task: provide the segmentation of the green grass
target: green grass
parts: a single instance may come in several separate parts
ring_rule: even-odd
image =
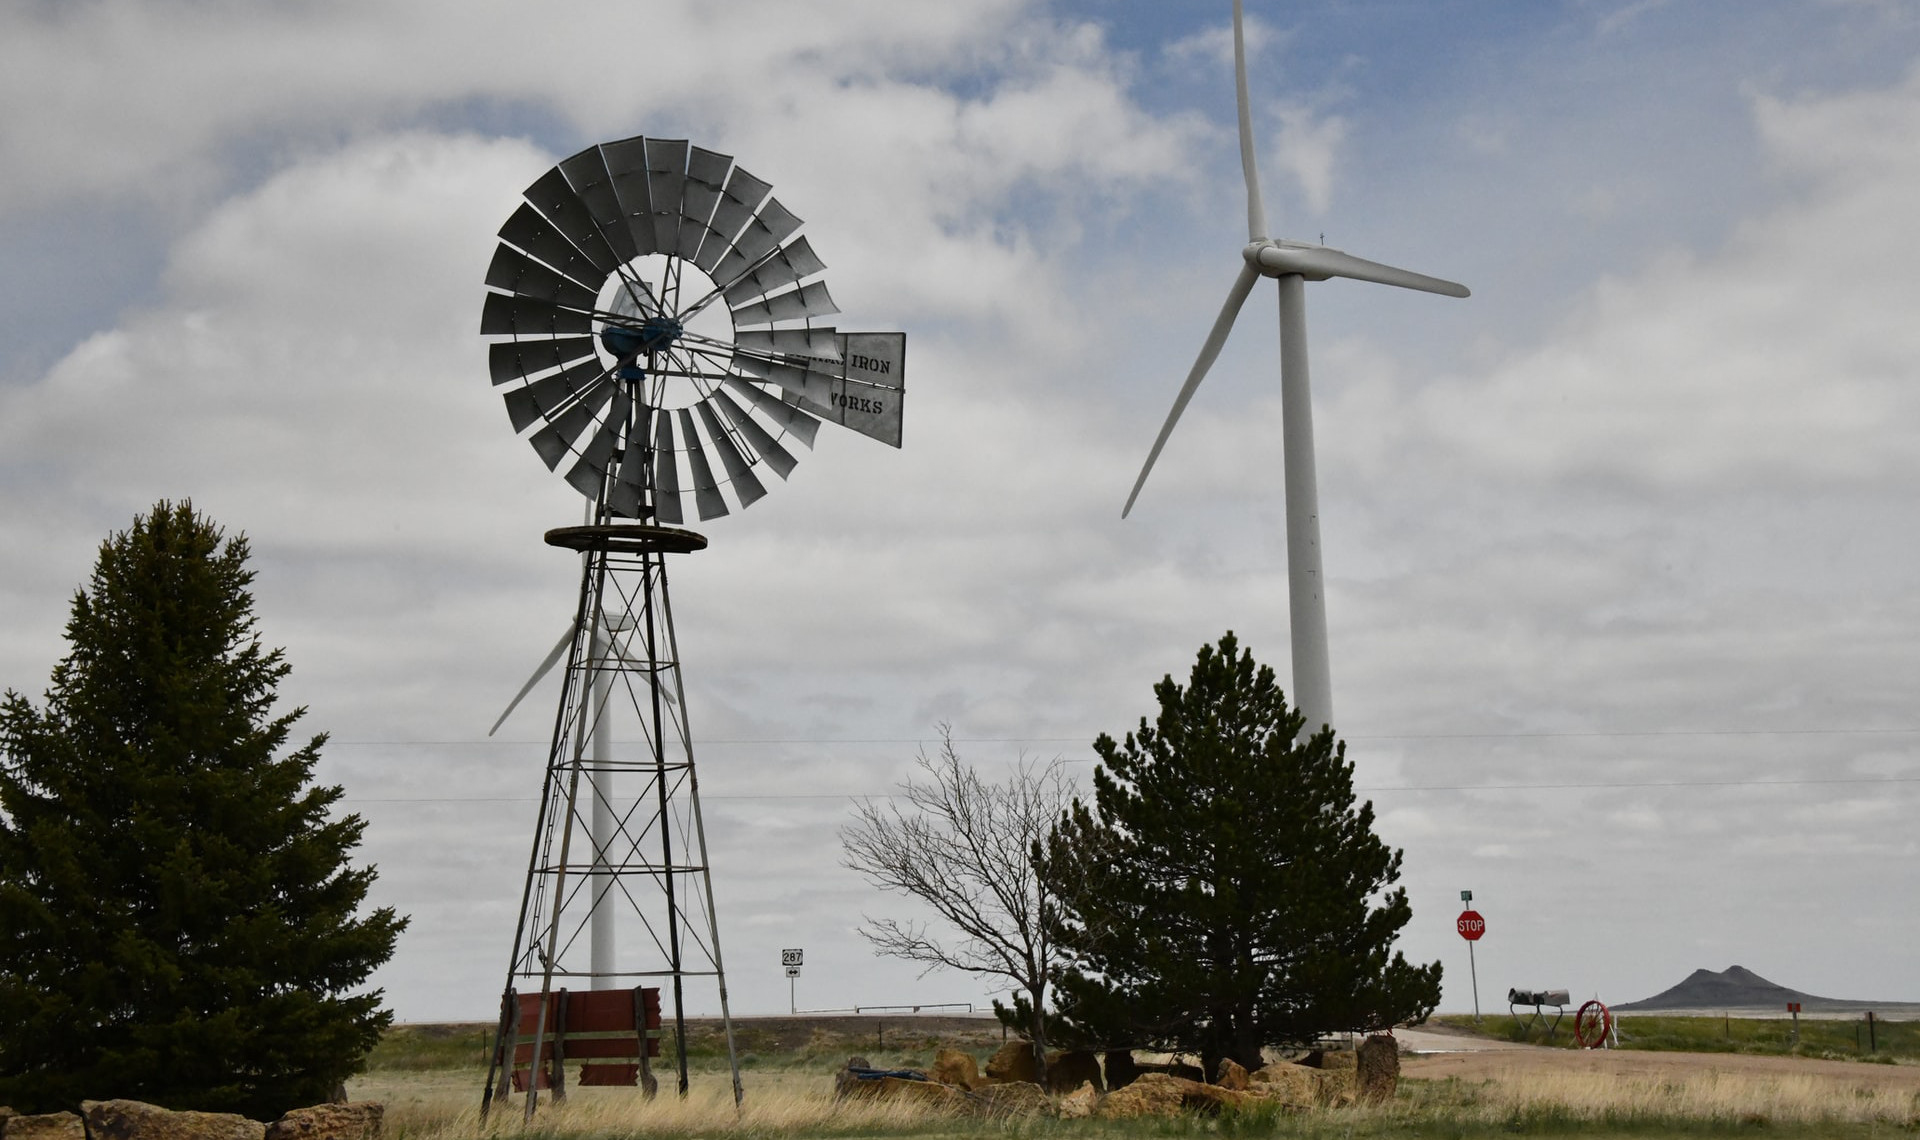
[[[1787,1055],[1893,1063],[1920,1060],[1920,1022],[1876,1022],[1873,1032],[1874,1048],[1869,1052],[1865,1021],[1801,1018],[1796,1041],[1792,1019],[1755,1019],[1701,1017],[1626,1016],[1618,1019],[1618,1048],[1632,1050]],[[1485,1016],[1477,1027],[1470,1017],[1451,1015],[1434,1020],[1452,1027],[1473,1030],[1489,1037],[1576,1049],[1572,1031],[1573,1018],[1571,1010],[1550,1041],[1546,1032],[1551,1016],[1537,1020],[1529,1032],[1526,1019],[1500,1015]]]

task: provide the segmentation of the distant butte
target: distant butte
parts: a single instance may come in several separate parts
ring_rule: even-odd
[[[1920,1003],[1857,1001],[1816,996],[1779,985],[1737,964],[1719,973],[1698,968],[1682,982],[1647,999],[1611,1007],[1617,1012],[1640,1013],[1688,1011],[1770,1011],[1784,1016],[1789,1002],[1800,1002],[1805,1014],[1861,1014],[1868,1010],[1896,1016],[1920,1016]]]

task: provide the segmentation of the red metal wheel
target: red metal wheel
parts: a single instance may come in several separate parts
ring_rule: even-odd
[[[1612,1015],[1608,1007],[1598,1000],[1588,1000],[1577,1012],[1574,1027],[1574,1033],[1577,1043],[1584,1049],[1596,1049],[1605,1045],[1613,1025]]]

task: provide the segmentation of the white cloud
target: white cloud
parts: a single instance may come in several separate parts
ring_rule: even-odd
[[[1338,114],[1322,113],[1315,108],[1300,102],[1284,102],[1274,106],[1270,114],[1280,122],[1273,151],[1275,166],[1296,182],[1308,209],[1315,216],[1325,215],[1332,202],[1337,167],[1348,129],[1345,119]]]

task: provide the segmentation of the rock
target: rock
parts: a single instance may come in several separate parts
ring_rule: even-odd
[[[967,1094],[943,1084],[928,1080],[916,1080],[888,1075],[877,1080],[860,1083],[873,1086],[873,1096],[882,1100],[911,1102],[924,1105],[935,1110],[956,1113],[966,1110],[970,1106]]]
[[[1106,1088],[1110,1091],[1124,1087],[1138,1077],[1140,1071],[1130,1050],[1116,1050],[1106,1052],[1103,1057],[1103,1067],[1106,1080]]]
[[[937,1051],[934,1062],[928,1073],[931,1080],[966,1091],[981,1087],[982,1083],[976,1060],[971,1054],[952,1049],[942,1048]]]
[[[1082,1083],[1076,1090],[1060,1098],[1057,1104],[1057,1114],[1064,1119],[1084,1119],[1094,1115],[1101,1100],[1101,1094],[1092,1081]]]
[[[1230,1058],[1222,1058],[1214,1084],[1225,1089],[1237,1091],[1248,1091],[1250,1083],[1248,1070]]]
[[[1398,1043],[1391,1035],[1381,1034],[1366,1038],[1356,1052],[1357,1092],[1360,1100],[1376,1103],[1391,1100],[1396,1092],[1400,1067]]]
[[[1095,1086],[1096,1093],[1105,1091],[1099,1061],[1091,1051],[1068,1051],[1049,1055],[1047,1070],[1047,1090],[1054,1093],[1066,1093],[1076,1089],[1083,1084],[1091,1082]]]
[[[1216,1115],[1224,1107],[1244,1107],[1258,1102],[1259,1098],[1249,1093],[1231,1090],[1159,1072],[1146,1072],[1126,1086],[1109,1094],[1099,1102],[1096,1114],[1104,1119],[1124,1119],[1142,1117],[1171,1117],[1188,1110]]]
[[[1015,1081],[1038,1084],[1038,1074],[1031,1043],[1023,1040],[1012,1040],[1000,1047],[985,1065],[985,1075],[988,1082],[996,1083]]]
[[[81,1117],[71,1112],[58,1112],[47,1114],[13,1114],[5,1120],[6,1133],[18,1140],[87,1140],[86,1129]]]
[[[1023,1081],[1010,1081],[985,1085],[967,1097],[975,1111],[983,1115],[1002,1118],[1050,1115],[1055,1111],[1054,1103],[1037,1083]]]
[[[336,1103],[291,1110],[266,1128],[264,1140],[380,1140],[385,1106],[376,1102],[355,1103]]]
[[[1109,1093],[1098,1105],[1097,1114],[1104,1119],[1127,1119],[1141,1117],[1172,1117],[1180,1112],[1185,1094],[1185,1086],[1193,1083],[1161,1073],[1143,1073],[1123,1087]]]
[[[116,1099],[105,1101],[82,1101],[81,1106],[90,1140],[264,1140],[266,1125],[236,1114],[169,1110],[139,1101]]]
[[[1357,1071],[1352,1068],[1315,1070],[1317,1103],[1326,1107],[1336,1107],[1354,1104],[1358,1096]]]
[[[1323,1051],[1318,1067],[1324,1070],[1354,1070],[1357,1066],[1357,1053],[1350,1051],[1340,1050]]]
[[[1279,1062],[1265,1066],[1248,1075],[1250,1090],[1270,1100],[1289,1107],[1302,1108],[1313,1106],[1319,1102],[1319,1070],[1288,1062]]]

